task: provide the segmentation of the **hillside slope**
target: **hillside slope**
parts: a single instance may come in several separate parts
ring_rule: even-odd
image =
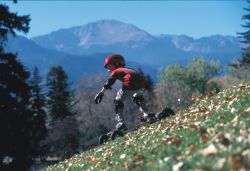
[[[76,171],[87,170],[151,170],[157,171],[164,170],[233,170],[250,170],[250,82],[246,82],[226,90],[210,98],[206,97],[195,101],[194,105],[187,109],[182,111],[167,119],[150,125],[144,126],[113,141],[97,147],[83,153],[75,156],[56,165],[48,167],[46,170],[72,170]]]

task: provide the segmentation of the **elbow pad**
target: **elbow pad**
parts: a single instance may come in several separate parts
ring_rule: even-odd
[[[111,77],[112,78],[107,79],[109,80],[102,86],[106,89],[113,89],[111,87],[115,82],[116,80],[115,79]]]

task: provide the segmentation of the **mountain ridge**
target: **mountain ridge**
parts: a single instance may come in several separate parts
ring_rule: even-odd
[[[223,63],[227,64],[231,62],[232,58],[239,57],[241,53],[240,43],[237,37],[230,36],[214,35],[195,39],[185,35],[171,35],[163,34],[160,36],[154,36],[139,28],[133,25],[114,20],[99,20],[101,21],[92,22],[85,25],[70,28],[52,32],[52,33],[41,36],[30,38],[39,45],[46,48],[61,51],[70,54],[78,55],[96,53],[103,53],[107,52],[120,53],[127,57],[130,60],[136,62],[141,62],[158,66],[170,65],[174,61],[183,61],[180,63],[185,64],[187,60],[185,58],[191,59],[189,58],[201,56],[208,58],[215,58],[219,56],[223,58]],[[144,58],[143,60],[137,58],[140,56]],[[171,58],[175,58],[177,60],[172,60]]]
[[[65,67],[71,77],[77,79],[83,74],[98,72],[104,72],[102,65],[106,55],[113,53],[121,53],[131,65],[135,67],[139,66],[144,70],[146,74],[150,74],[153,79],[157,81],[157,72],[162,68],[172,64],[178,63],[184,65],[192,58],[197,57],[203,57],[207,60],[220,60],[224,66],[230,63],[234,59],[239,58],[241,54],[240,43],[236,37],[217,35],[195,39],[186,35],[173,35],[163,34],[159,36],[154,36],[139,28],[131,24],[128,24],[114,20],[103,20],[94,22],[81,26],[72,27],[68,29],[64,28],[45,35],[30,39],[20,36],[14,38],[10,37],[7,43],[7,48],[11,52],[18,53],[19,57],[30,68],[39,65],[44,76],[51,65],[61,65]],[[94,64],[94,66],[90,66],[90,62]],[[109,33],[106,35],[103,33]],[[89,32],[91,30],[94,32]]]
[[[61,40],[60,43],[64,43],[68,41],[68,40],[72,40],[72,36],[73,37],[75,41],[70,41],[80,47],[87,48],[96,44],[103,45],[107,45],[117,43],[125,43],[129,42],[133,37],[133,42],[136,37],[137,41],[147,41],[147,39],[150,39],[151,35],[148,33],[130,24],[126,24],[119,21],[111,20],[100,20],[98,21],[89,23],[85,25],[73,27],[71,27],[67,29],[61,29],[57,31],[54,31],[48,34],[41,36],[32,37],[31,40],[35,41],[36,43],[40,45],[44,42],[41,38],[45,37],[52,36],[52,39],[48,38],[49,42],[54,40],[54,37],[61,37],[60,33],[63,32],[64,36],[68,37],[68,35],[71,35],[71,39],[64,41],[65,39]],[[56,45],[55,47],[57,50],[61,50],[57,47],[61,45]],[[50,47],[46,46],[46,48],[52,48]],[[57,43],[59,42],[55,42],[53,43]]]

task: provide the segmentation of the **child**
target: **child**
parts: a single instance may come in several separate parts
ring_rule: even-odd
[[[146,107],[144,102],[143,93],[145,86],[145,81],[141,75],[136,71],[134,69],[128,68],[125,67],[125,62],[124,57],[118,54],[113,54],[109,56],[108,56],[104,62],[104,66],[110,73],[110,77],[107,81],[103,86],[101,90],[95,97],[95,103],[97,104],[101,102],[104,95],[104,93],[107,89],[111,89],[111,87],[115,82],[117,79],[122,82],[122,88],[118,91],[116,96],[114,100],[114,107],[116,116],[115,118],[117,122],[116,129],[121,130],[126,130],[126,126],[124,122],[123,115],[124,101],[129,98],[132,98],[139,108],[139,110],[143,113],[142,118],[144,121],[154,117],[154,114],[148,114]]]

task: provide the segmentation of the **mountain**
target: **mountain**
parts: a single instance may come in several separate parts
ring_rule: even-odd
[[[103,73],[107,73],[103,66],[103,62],[109,53],[97,53],[89,55],[76,55],[68,54],[59,51],[47,49],[38,45],[31,40],[21,36],[12,37],[14,36],[9,35],[6,43],[5,50],[9,52],[17,53],[18,59],[20,59],[24,64],[30,71],[36,66],[40,69],[41,75],[45,78],[48,71],[50,67],[55,66],[61,65],[65,70],[69,77],[71,81],[76,81],[83,77],[93,74]],[[153,68],[139,63],[127,61],[127,65],[136,68],[141,67],[145,73],[150,75],[156,81],[157,70]]]
[[[38,66],[43,76],[46,76],[49,68],[56,65],[62,65],[72,80],[76,80],[85,75],[94,74],[101,72],[106,72],[103,68],[103,61],[108,54],[113,53],[119,53],[125,56],[128,66],[137,68],[140,67],[155,80],[157,79],[157,71],[162,67],[175,63],[186,64],[192,57],[203,57],[207,59],[219,59],[224,66],[229,63],[234,59],[239,57],[241,53],[240,43],[236,37],[216,35],[194,39],[185,35],[169,35],[165,34],[154,36],[139,28],[133,25],[113,20],[100,20],[102,21],[93,22],[86,25],[55,31],[47,35],[40,36],[29,39],[21,36],[13,37],[10,35],[6,44],[6,49],[11,52],[18,53],[18,56],[29,69]]]
[[[208,59],[217,59],[221,60],[222,64],[228,64],[235,58],[239,57],[241,53],[240,42],[236,37],[228,36],[215,35],[208,37],[203,37],[198,39],[194,39],[185,35],[160,35],[154,36],[139,28],[133,25],[114,20],[101,20],[81,26],[58,30],[46,35],[31,38],[34,42],[43,47],[49,49],[76,55],[84,55],[96,53],[103,53],[110,52],[123,54],[128,60],[141,63],[153,65],[156,67],[161,67],[178,62],[184,64],[191,58],[196,57],[204,57]]]
[[[132,25],[126,24],[118,21],[112,20],[103,20],[91,23],[86,25],[55,31],[47,35],[31,38],[38,44],[49,49],[55,49],[59,51],[63,51],[65,52],[77,54],[85,52],[88,53],[93,53],[89,51],[94,47],[99,47],[99,46],[104,48],[108,46],[115,46],[116,44],[121,45],[128,47],[134,48],[138,45],[144,44],[153,39],[153,36],[142,30]],[[105,50],[106,53],[109,50]]]

